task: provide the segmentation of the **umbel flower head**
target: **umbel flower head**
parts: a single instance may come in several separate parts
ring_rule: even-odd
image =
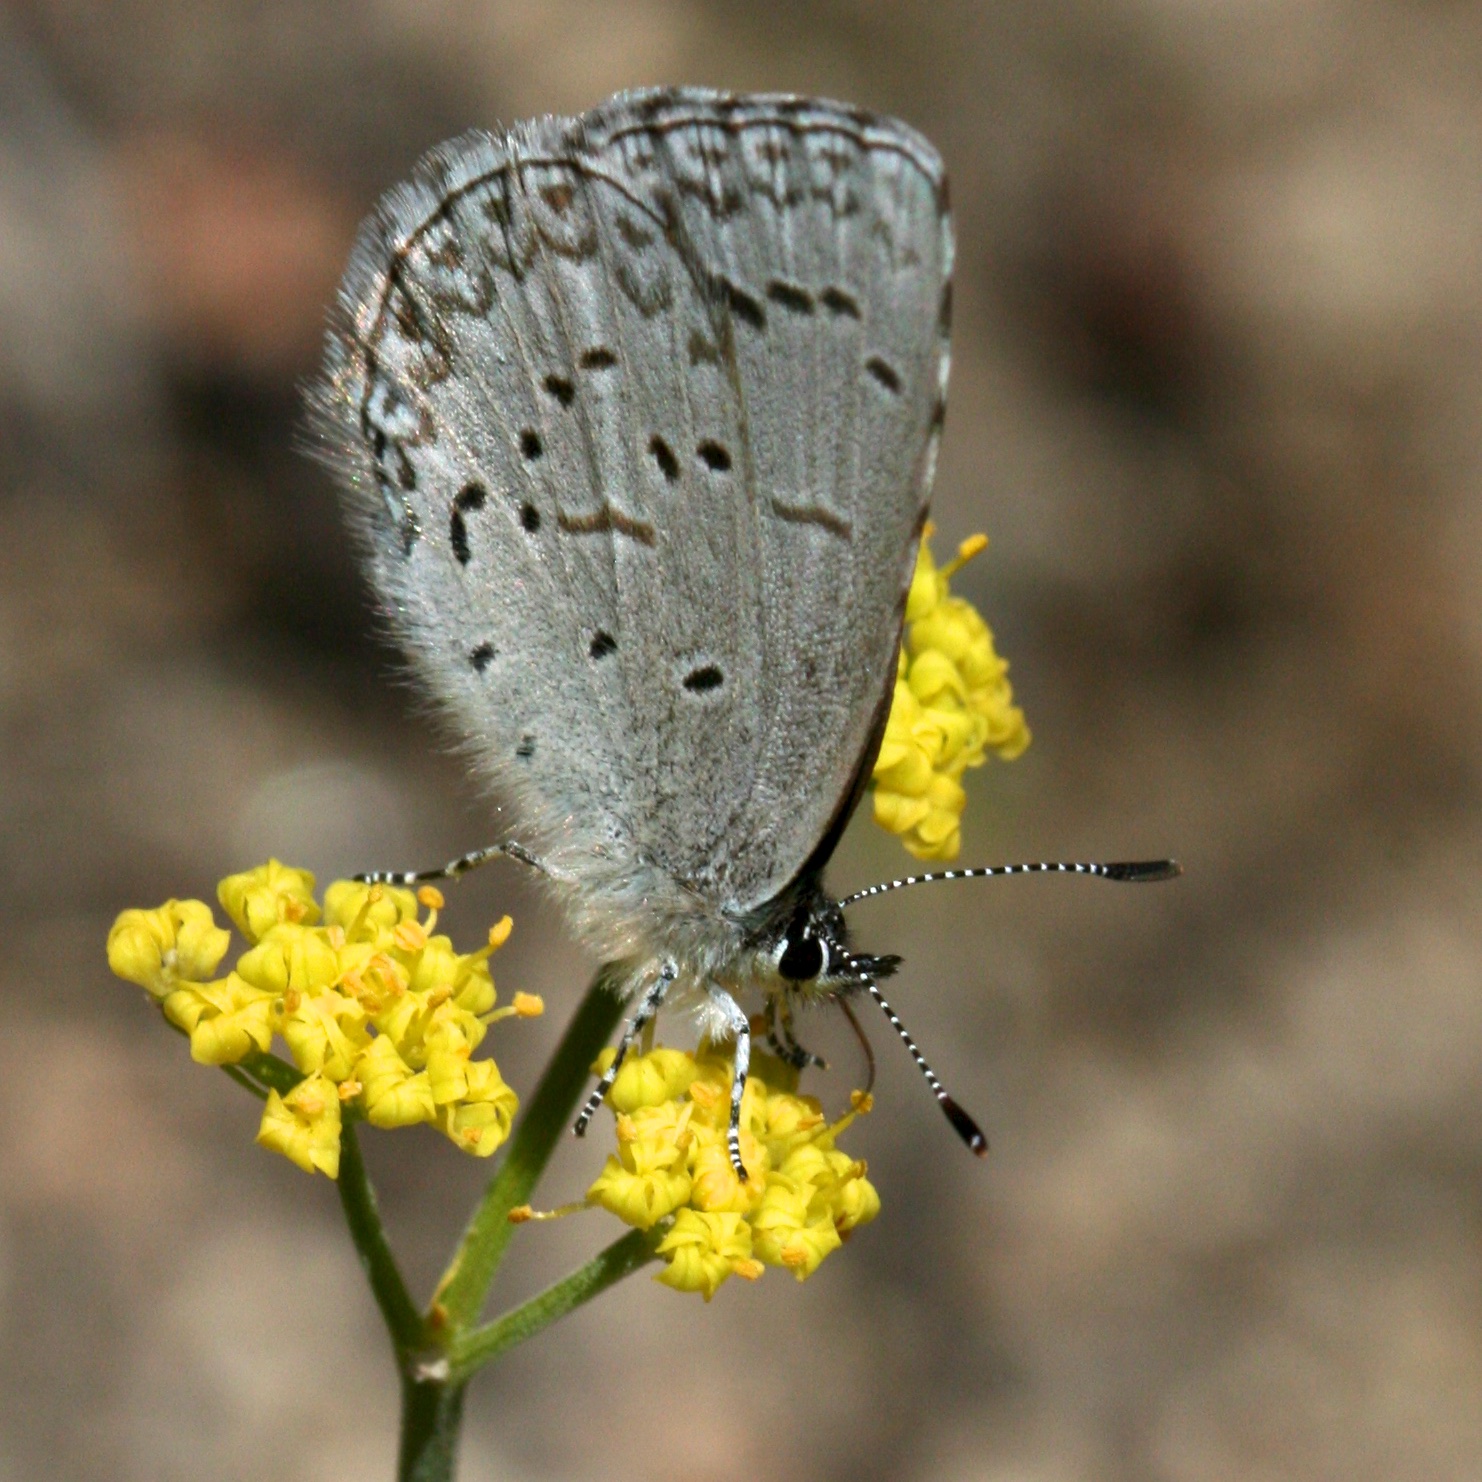
[[[930,552],[931,525],[926,525],[906,609],[906,626],[891,711],[873,774],[875,820],[901,838],[907,850],[920,859],[955,859],[960,849],[960,820],[967,797],[960,781],[966,768],[982,766],[990,752],[1005,761],[1017,758],[1030,743],[1030,735],[1007,678],[1008,663],[996,654],[991,631],[971,603],[949,593],[949,578],[988,543],[982,534],[964,540],[955,559],[938,569]]]
[[[767,1266],[783,1267],[803,1281],[859,1226],[874,1218],[881,1206],[864,1164],[837,1149],[836,1138],[869,1104],[869,1097],[856,1093],[853,1111],[831,1124],[815,1099],[796,1095],[796,1072],[767,1056],[753,1058],[759,1074],[747,1077],[741,1112],[741,1155],[749,1177],[742,1183],[731,1165],[726,1143],[730,1101],[730,1060],[711,1047],[694,1056],[661,1047],[626,1060],[607,1097],[616,1115],[617,1149],[588,1191],[586,1199],[640,1229],[671,1221],[656,1251],[667,1263],[656,1279],[680,1291],[699,1291],[708,1301],[731,1274],[755,1281]],[[612,1061],[609,1049],[593,1068],[599,1075]]]
[[[109,965],[117,975],[142,987],[159,1003],[166,1018],[189,1036],[192,1058],[204,1064],[237,1065],[282,1039],[302,1079],[285,1093],[269,1090],[257,1140],[310,1172],[338,1175],[341,1119],[347,1110],[381,1128],[431,1123],[470,1155],[488,1156],[506,1140],[519,1102],[492,1059],[472,1059],[493,1021],[511,1015],[530,1017],[543,1011],[539,998],[518,993],[508,1008],[498,1009],[488,959],[511,933],[508,916],[491,929],[486,945],[473,953],[456,954],[448,937],[433,933],[443,897],[430,885],[416,891],[341,880],[326,889],[321,913],[311,873],[273,861],[219,882],[218,901],[249,946],[226,976],[215,977],[231,940],[203,901],[169,901],[155,910],[125,910],[107,938]]]

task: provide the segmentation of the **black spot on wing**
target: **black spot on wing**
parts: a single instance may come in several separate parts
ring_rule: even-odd
[[[539,531],[541,524],[541,516],[539,511],[533,503],[525,502],[520,509],[520,522],[526,532],[533,534]]]
[[[495,656],[495,650],[492,643],[484,642],[472,650],[469,656],[469,662],[476,671],[482,673]]]
[[[584,351],[579,358],[579,365],[585,370],[599,370],[611,368],[617,364],[617,355],[605,346],[595,346]]]
[[[678,460],[668,443],[656,433],[651,439],[649,449],[666,481],[672,483],[678,480],[681,471]]]
[[[684,688],[694,693],[704,693],[720,687],[723,682],[723,675],[721,670],[713,664],[698,667],[690,672],[682,681]]]
[[[617,647],[616,639],[609,633],[604,630],[600,630],[594,635],[589,648],[589,652],[592,659],[599,660],[614,652]]]
[[[814,300],[812,295],[805,289],[798,285],[781,280],[772,280],[767,284],[766,293],[768,299],[791,312],[804,315],[812,314],[814,310]]]
[[[522,455],[527,461],[535,461],[543,455],[544,449],[540,434],[533,429],[524,429],[520,435],[520,447]]]
[[[456,509],[467,512],[482,509],[487,499],[487,492],[484,486],[476,481],[467,482],[456,496],[454,502]]]
[[[533,734],[525,734],[517,745],[515,755],[522,760],[529,760],[535,754],[536,739]]]
[[[732,466],[731,456],[725,447],[714,440],[706,439],[697,446],[697,454],[709,469],[714,472],[728,472]]]
[[[568,378],[554,374],[549,374],[544,378],[543,387],[562,407],[569,407],[574,400],[576,392],[573,382]]]
[[[750,294],[728,279],[721,279],[721,286],[726,302],[733,316],[757,331],[766,328],[766,315],[762,304]]]
[[[899,394],[901,387],[899,373],[879,355],[868,358],[865,368],[881,387],[893,394]]]
[[[456,506],[451,512],[450,525],[450,534],[451,546],[456,559],[460,565],[467,565],[471,558],[471,549],[469,544],[467,528],[463,515]]]
[[[857,300],[843,289],[833,286],[825,288],[818,297],[825,307],[832,314],[857,320],[861,319],[861,311]]]

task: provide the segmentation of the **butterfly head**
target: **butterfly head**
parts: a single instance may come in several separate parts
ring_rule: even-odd
[[[784,992],[808,998],[839,997],[864,986],[868,981],[890,976],[898,969],[900,957],[857,953],[851,950],[847,925],[839,905],[816,888],[791,905],[791,909],[777,915],[760,934],[759,948]]]

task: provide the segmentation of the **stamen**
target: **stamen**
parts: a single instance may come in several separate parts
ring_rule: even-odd
[[[938,569],[940,575],[949,577],[955,574],[973,558],[987,548],[989,542],[986,534],[978,533],[965,538],[959,545],[957,555]]]
[[[515,1224],[555,1220],[586,1211],[591,1206],[585,1201],[575,1201],[548,1211],[538,1211],[528,1204],[519,1205],[511,1209],[506,1216],[508,1223]]]

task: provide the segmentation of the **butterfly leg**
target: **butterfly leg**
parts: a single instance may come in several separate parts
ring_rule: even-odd
[[[659,1010],[677,975],[677,965],[668,961],[644,994],[637,1008],[624,1026],[613,1060],[584,1105],[573,1127],[574,1135],[581,1137],[604,1100],[633,1045]]]
[[[454,880],[497,857],[506,856],[517,860],[547,875],[555,874],[547,865],[516,842],[512,841],[472,851],[449,862],[445,866],[419,871],[381,871],[358,874],[354,878],[361,883],[390,885],[404,887],[441,880]]]
[[[777,1019],[777,1006],[775,997],[769,995],[765,1001],[763,1013],[759,1022],[753,1018],[751,1026],[754,1032],[759,1032],[762,1028],[766,1029],[768,1043],[775,1055],[785,1063],[792,1064],[792,1047],[784,1043],[779,1034]]]
[[[735,1046],[727,1143],[731,1164],[740,1180],[745,1183],[748,1177],[741,1157],[739,1132],[742,1101],[749,1067],[751,1040],[750,1024],[747,1016],[728,992],[713,984],[707,991],[711,1004],[724,1019],[735,1038]]]
[[[800,1045],[794,1036],[794,1024],[791,1003],[785,994],[775,999],[768,999],[769,1015],[775,1000],[780,1031],[780,1036],[768,1036],[771,1042],[785,1062],[799,1070],[811,1067],[827,1069],[827,1062],[820,1056]]]

